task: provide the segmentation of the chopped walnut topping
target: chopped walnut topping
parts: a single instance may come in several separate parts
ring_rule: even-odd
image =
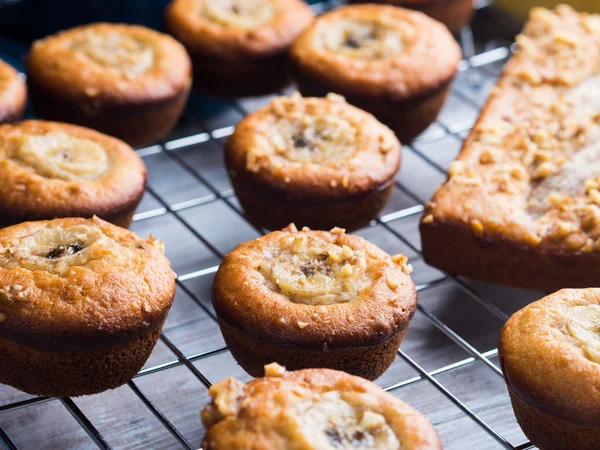
[[[300,329],[304,329],[307,325],[308,327],[308,323],[300,321],[298,321],[297,324]]]
[[[270,377],[280,377],[286,372],[286,368],[274,362],[264,366],[264,368],[265,376]]]
[[[470,226],[473,233],[475,237],[480,238],[484,236],[484,227],[481,221],[477,220],[478,219],[474,219],[470,221]]]
[[[342,228],[336,227],[335,227],[329,231],[334,234],[340,235],[344,234],[346,230]]]
[[[400,284],[398,280],[387,277],[386,280],[388,286],[391,290],[395,290]]]
[[[529,245],[534,247],[539,246],[539,245],[542,241],[542,239],[538,236],[534,234],[528,232],[524,234],[525,242]]]
[[[434,222],[434,217],[432,214],[428,214],[424,216],[422,220],[422,223],[426,224],[430,224]]]

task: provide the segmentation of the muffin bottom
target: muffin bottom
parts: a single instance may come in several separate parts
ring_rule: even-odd
[[[32,80],[28,80],[30,88],[31,98],[36,114],[43,119],[75,124],[93,129],[118,138],[135,147],[145,147],[156,143],[167,136],[176,125],[182,113],[189,94],[189,88],[174,97],[160,102],[142,103],[134,105],[102,105],[101,99],[91,99],[84,103],[79,103],[69,100],[65,100],[41,88]]]
[[[282,197],[265,195],[261,190],[253,189],[249,184],[234,180],[232,182],[235,192],[247,218],[256,227],[271,230],[281,229],[293,222],[299,227],[307,226],[312,229],[327,230],[338,227],[351,231],[367,226],[372,220],[376,219],[378,214],[385,206],[394,188],[393,180],[388,184],[379,189],[360,198],[333,203],[288,202]]]
[[[369,0],[368,3],[376,3],[389,4],[397,6],[420,11],[446,25],[452,33],[456,33],[462,28],[470,23],[474,13],[473,0],[423,0],[419,2],[411,4],[403,0]],[[349,0],[349,3],[365,3],[365,0]]]
[[[47,397],[73,397],[96,394],[110,389],[114,389],[130,381],[144,365],[151,353],[160,335],[162,328],[162,324],[148,333],[126,344],[102,350],[75,352],[50,352],[38,350],[0,338],[0,383],[9,385],[28,394]]]
[[[523,400],[508,386],[509,394],[517,421],[527,438],[537,447],[543,450],[597,450],[600,439],[600,427],[589,427],[569,422],[534,406]]]
[[[224,97],[236,97],[257,96],[277,92],[290,84],[289,65],[286,57],[278,56],[251,61],[221,61],[198,55],[192,57],[193,67],[193,88],[203,94]]]
[[[132,222],[139,200],[135,204],[134,210],[130,210],[124,213],[119,213],[115,215],[105,215],[100,218],[120,227],[128,229]],[[26,221],[39,220],[45,220],[50,218],[32,218],[26,219],[22,218],[18,220],[8,220],[0,221],[0,228],[3,228],[21,223]]]
[[[445,102],[450,90],[450,80],[429,93],[415,97],[411,97],[404,99],[396,99],[389,97],[369,97],[350,94],[346,92],[342,92],[334,86],[325,86],[312,77],[296,69],[295,75],[299,90],[303,96],[312,96],[321,97],[326,96],[328,92],[335,92],[344,96],[349,103],[372,114],[380,121],[393,130],[402,144],[408,143],[424,131],[435,121]]]
[[[326,349],[314,349],[280,344],[256,338],[218,318],[218,322],[226,344],[238,364],[249,374],[254,377],[262,377],[264,373],[264,366],[275,361],[290,371],[308,368],[326,368],[338,370],[370,380],[374,380],[380,377],[389,367],[395,358],[401,342],[407,328],[403,329],[394,336],[380,344],[369,346],[350,346],[346,348]]]

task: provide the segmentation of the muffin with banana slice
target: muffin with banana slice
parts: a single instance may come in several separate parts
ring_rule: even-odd
[[[353,449],[370,450],[441,450],[442,446],[434,427],[423,415],[391,394],[364,379],[338,371],[326,369],[308,369],[290,372],[276,363],[265,366],[265,376],[245,384],[231,377],[212,386],[209,392],[213,400],[202,410],[202,421],[207,430],[202,445],[205,450],[279,450],[290,449],[315,450]]]
[[[371,113],[395,132],[401,142],[407,143],[427,128],[436,118],[444,103],[461,58],[461,50],[447,28],[442,24],[422,13],[388,5],[362,4],[341,7],[320,16],[295,41],[290,53],[293,69],[302,95],[322,96],[331,91],[344,96],[351,103]]]
[[[567,449],[588,450],[597,449],[600,436],[600,288],[561,290],[527,306],[513,315],[502,330],[499,349],[500,360],[517,420],[526,435],[534,445],[544,450],[563,450]]]
[[[280,229],[291,222],[317,229],[329,229],[338,226],[351,231],[367,225],[374,219],[385,205],[394,188],[394,182],[401,163],[401,145],[391,130],[369,114],[349,104],[340,95],[330,94],[325,98],[304,98],[296,92],[288,97],[278,97],[265,107],[254,112],[240,122],[225,146],[225,157],[233,187],[248,219],[257,226],[273,230]]]
[[[297,230],[293,224],[286,228],[240,245],[224,259],[215,277],[213,289],[213,303],[224,338],[234,358],[252,376],[261,376],[265,364],[276,360],[292,370],[307,368],[332,368],[373,380],[379,377],[391,364],[416,308],[418,294],[410,277],[412,269],[404,255],[391,256],[361,237],[349,235],[339,228],[328,231]]]
[[[26,59],[27,80],[36,114],[43,119],[72,123],[92,128],[123,140],[129,144],[138,147],[150,145],[165,137],[176,124],[186,103],[191,85],[191,62],[183,46],[170,36],[141,26],[109,23],[94,23],[66,30],[34,42]]]
[[[59,397],[90,395],[118,387],[132,378],[141,368],[149,356],[158,338],[174,297],[175,280],[161,242],[151,237],[146,241],[129,231],[96,218],[90,219],[69,218],[24,223],[0,230],[0,381],[32,395]]]
[[[23,115],[26,106],[27,94],[26,86],[24,81],[13,67],[0,59],[0,124],[5,123],[11,123],[20,120]]]
[[[144,163],[131,147],[119,140],[85,128],[66,124],[42,121],[27,121],[16,124],[0,125],[0,228],[25,221],[50,219],[58,217],[91,217],[95,215],[126,228],[131,222],[135,210],[143,195],[146,182],[146,171]]]
[[[166,11],[165,22],[168,32],[184,44],[192,58],[194,70],[194,86],[205,93],[227,96],[256,95],[275,91],[288,83],[287,53],[294,40],[313,21],[313,12],[303,0],[173,0]]]

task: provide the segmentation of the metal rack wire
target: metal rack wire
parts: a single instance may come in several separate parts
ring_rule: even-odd
[[[7,449],[40,448],[175,448],[198,449],[203,432],[198,413],[208,396],[206,390],[214,382],[231,375],[246,377],[233,361],[218,332],[208,290],[220,259],[236,244],[263,233],[247,223],[229,185],[221,160],[222,143],[242,116],[268,102],[269,97],[229,101],[201,98],[194,94],[183,120],[170,138],[159,145],[137,150],[149,166],[149,188],[134,220],[133,230],[145,235],[149,231],[166,241],[167,253],[178,275],[176,301],[154,354],[137,377],[119,390],[81,399],[52,399],[28,396],[6,387],[0,387],[0,446]],[[392,367],[377,383],[404,399],[428,415],[440,433],[446,448],[478,449],[499,448],[526,450],[532,448],[518,428],[502,380],[495,344],[500,327],[511,313],[542,294],[503,288],[443,274],[425,265],[421,259],[417,225],[423,205],[445,174],[449,162],[457,155],[461,144],[510,52],[508,36],[481,36],[466,28],[459,37],[465,56],[447,104],[437,122],[404,151],[403,167],[391,200],[380,218],[359,233],[389,251],[408,253],[415,267],[414,277],[420,296],[418,311]],[[332,7],[336,2],[315,3],[317,13]],[[475,22],[493,20],[483,8]]]

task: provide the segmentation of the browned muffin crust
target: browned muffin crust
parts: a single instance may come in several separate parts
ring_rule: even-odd
[[[600,436],[600,396],[597,385],[600,375],[600,335],[597,330],[600,319],[600,289],[591,288],[578,290],[561,290],[538,301],[515,313],[506,324],[502,331],[499,349],[501,363],[517,419],[526,434],[539,449],[559,450],[570,449],[595,450]]]
[[[384,206],[393,188],[395,176],[400,166],[401,146],[391,130],[379,122],[371,115],[348,104],[339,95],[330,95],[326,98],[302,98],[298,93],[288,97],[277,97],[271,104],[249,115],[239,123],[226,145],[225,158],[233,186],[247,217],[257,226],[272,229],[279,229],[291,222],[315,228],[326,229],[338,226],[351,230],[367,225]]]
[[[202,411],[202,421],[207,430],[202,445],[205,450],[281,450],[285,449],[308,450],[359,449],[366,450],[442,450],[442,445],[434,428],[424,416],[397,398],[364,379],[338,371],[323,369],[309,369],[290,372],[273,362],[265,367],[265,376],[245,384],[231,377],[214,385],[209,390],[212,400]]]
[[[323,367],[335,368],[372,379],[377,378],[392,362],[404,333],[415,311],[417,298],[415,287],[409,276],[411,269],[403,255],[392,257],[362,238],[345,234],[340,228],[328,232],[307,230],[298,231],[291,224],[288,228],[240,245],[224,259],[215,278],[213,289],[213,304],[229,349],[242,367],[252,375],[259,376],[266,359],[277,360],[290,368]]]
[[[8,124],[0,126],[0,226],[6,226],[29,220],[40,220],[58,217],[90,217],[96,215],[122,226],[128,226],[135,210],[143,195],[146,182],[146,171],[143,161],[128,145],[119,140],[85,128],[60,123],[31,120],[12,125]]]
[[[165,24],[168,31],[185,45],[193,60],[195,87],[207,93],[231,96],[249,95],[275,91],[288,82],[286,52],[303,29],[313,21],[313,12],[303,0],[173,0],[165,12]]]
[[[191,82],[191,62],[183,46],[169,36],[141,26],[119,24],[97,23],[66,30],[35,42],[27,56],[26,67],[29,85],[36,112],[41,118],[74,123],[96,129],[124,140],[134,146],[148,145],[166,136],[178,120],[187,99]]]
[[[349,3],[377,3],[388,4],[400,7],[417,10],[426,14],[436,20],[446,25],[452,33],[456,33],[462,28],[470,23],[474,12],[473,4],[473,0],[371,0],[367,1],[363,0],[349,0]]]
[[[0,362],[0,382],[6,383],[32,394],[51,396],[85,395],[115,387],[116,379],[122,385],[139,370],[151,352],[173,300],[175,286],[174,275],[163,253],[162,243],[152,238],[145,241],[129,231],[98,219],[67,218],[48,221],[28,222],[0,230]],[[106,367],[106,372],[94,373],[91,368]],[[77,380],[84,373],[87,378]]]
[[[587,287],[597,285],[598,277],[594,268],[600,261],[600,180],[598,176],[600,93],[600,17],[577,13],[564,4],[554,10],[534,9],[523,34],[517,40],[520,49],[511,60],[457,160],[450,167],[448,180],[436,193],[426,209],[421,225],[424,258],[428,263],[449,272],[506,284],[550,291],[564,287]]]
[[[435,119],[445,100],[450,82],[456,72],[461,56],[460,49],[449,32],[443,25],[421,13],[391,6],[370,4],[341,7],[319,17],[296,41],[291,50],[291,58],[301,92],[306,95],[321,96],[328,92],[336,92],[346,97],[349,102],[373,114],[380,120],[392,128],[402,142],[408,142],[426,128]]]
[[[25,83],[17,71],[8,64],[0,59],[0,124],[14,122],[20,120],[23,115],[26,106],[27,96],[26,87]]]

